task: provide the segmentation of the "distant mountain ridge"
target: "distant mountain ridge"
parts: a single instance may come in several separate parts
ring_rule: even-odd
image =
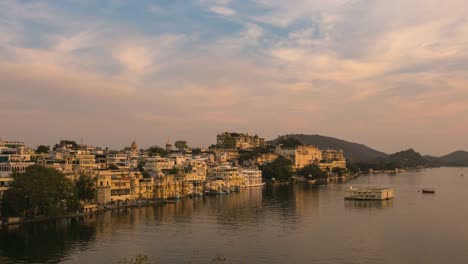
[[[468,166],[468,152],[466,151],[456,151],[454,152],[449,154],[441,157],[439,159],[441,163],[442,164],[446,166]]]
[[[380,151],[371,148],[365,145],[327,136],[318,135],[292,134],[287,134],[267,142],[268,143],[274,145],[282,138],[294,138],[298,140],[303,144],[316,146],[321,149],[339,149],[343,150],[348,163],[364,163],[385,165],[391,167],[391,165],[398,166],[401,168],[406,167],[429,166],[435,167],[444,166],[468,166],[468,151],[457,151],[441,157],[430,156],[428,155],[424,156],[412,149],[398,152],[390,155]]]
[[[268,142],[270,144],[275,144],[280,139],[285,137],[289,137],[294,138],[298,140],[303,144],[308,145],[312,145],[316,146],[321,149],[325,149],[329,148],[332,149],[343,150],[346,158],[349,162],[369,162],[374,160],[378,158],[383,158],[389,156],[386,153],[379,151],[373,149],[365,145],[351,142],[331,137],[316,135],[293,134],[281,136]]]

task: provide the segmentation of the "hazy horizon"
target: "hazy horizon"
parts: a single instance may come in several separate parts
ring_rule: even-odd
[[[444,155],[457,150],[468,150],[468,35],[468,11],[465,0],[450,0],[443,3],[434,0],[396,1],[337,0],[331,1],[307,0],[254,0],[250,1],[216,0],[129,1],[119,0],[94,1],[84,0],[50,1],[25,1],[5,0],[0,2],[0,137],[6,140],[21,140],[29,146],[52,145],[63,139],[71,139],[93,145],[118,149],[129,145],[134,138],[140,146],[162,145],[168,140],[187,140],[190,146],[207,146],[216,142],[216,134],[225,131],[246,132],[270,139],[286,134],[321,134],[363,144],[380,151],[391,153],[411,148],[425,155]]]

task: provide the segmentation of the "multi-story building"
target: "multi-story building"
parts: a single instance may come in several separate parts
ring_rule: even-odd
[[[213,167],[208,170],[207,179],[211,181],[220,180],[222,180],[231,187],[238,187],[240,188],[245,187],[245,181],[244,176],[240,174],[238,168],[227,165],[223,165],[219,166]]]
[[[157,171],[161,172],[163,170],[168,170],[174,168],[175,164],[175,160],[167,158],[157,156],[155,157],[151,157],[146,159],[145,168],[146,170],[151,171]]]
[[[246,188],[247,187],[263,186],[264,184],[262,181],[262,171],[257,168],[242,168],[241,170],[240,168],[240,173],[244,178]]]
[[[252,136],[248,134],[224,132],[225,133],[218,134],[217,137],[217,142],[218,146],[223,146],[230,145],[229,141],[231,141],[235,142],[235,146],[236,148],[241,149],[245,149],[265,146],[265,140],[264,138],[260,138],[258,135]]]
[[[322,158],[321,162],[318,166],[323,170],[330,170],[336,167],[341,168],[346,168],[346,160],[344,154],[345,153],[341,150],[325,149],[327,150],[322,150]]]
[[[130,169],[130,163],[128,157],[128,155],[124,153],[113,153],[107,155],[107,167],[111,166],[115,166],[119,168],[120,169]]]
[[[4,141],[0,141],[0,177],[11,177],[13,172],[25,172],[26,168],[34,164],[31,160],[31,152],[24,147],[24,143],[20,142]]]
[[[97,202],[103,205],[115,202],[129,202],[141,199],[150,199],[154,198],[154,187],[155,183],[153,178],[144,178],[140,172],[136,171],[121,171],[117,172],[108,170],[100,171],[95,175],[97,183]]]
[[[321,150],[314,146],[305,146],[301,145],[294,148],[284,148],[283,149],[281,145],[277,145],[275,149],[275,153],[288,159],[292,161],[295,169],[299,169],[309,165],[314,164],[318,165],[322,159],[322,154]]]

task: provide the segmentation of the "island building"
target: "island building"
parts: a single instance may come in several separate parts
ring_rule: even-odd
[[[393,188],[370,187],[356,187],[350,186],[346,189],[345,198],[345,199],[356,200],[388,200],[393,198],[394,194],[394,192]]]
[[[248,134],[229,132],[223,132],[225,133],[218,134],[217,137],[217,146],[221,146],[232,145],[228,142],[231,141],[235,142],[235,148],[240,149],[246,149],[265,146],[265,139],[261,138],[257,135],[252,136],[247,133]]]

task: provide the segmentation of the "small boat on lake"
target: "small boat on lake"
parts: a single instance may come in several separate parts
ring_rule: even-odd
[[[422,193],[433,194],[435,193],[435,189],[433,188],[423,188],[422,191]]]

